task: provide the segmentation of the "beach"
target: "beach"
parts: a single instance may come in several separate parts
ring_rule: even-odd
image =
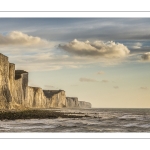
[[[92,132],[96,133],[101,132],[105,133],[127,132],[125,133],[132,132],[146,132],[146,133],[150,132],[150,109],[136,109],[132,108],[128,109],[122,108],[123,109],[115,108],[100,108],[82,109],[72,108],[68,109],[62,108],[61,109],[57,108],[58,109],[34,109],[19,111],[13,111],[0,112],[0,132],[48,132],[46,133],[55,132],[64,132],[62,133],[71,132],[81,132],[83,133]]]

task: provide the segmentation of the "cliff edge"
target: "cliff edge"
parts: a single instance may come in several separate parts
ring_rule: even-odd
[[[38,87],[32,87],[28,86],[28,72],[27,72],[23,70],[15,70],[15,64],[11,63],[9,63],[8,58],[8,57],[0,53],[0,109],[14,109],[19,107],[38,108],[64,108],[62,107],[71,108],[91,108],[91,104],[87,102],[80,101],[79,102],[77,97],[66,97],[65,91],[63,90],[43,90],[42,88]]]

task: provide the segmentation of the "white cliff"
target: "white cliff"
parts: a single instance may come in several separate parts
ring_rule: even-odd
[[[72,108],[77,107],[79,107],[79,102],[77,97],[66,97],[66,107]]]
[[[15,64],[11,63],[9,63],[8,58],[8,57],[0,53],[0,109],[9,109],[13,108],[13,109],[19,106],[23,107],[36,108],[53,108],[53,107],[57,108],[61,108],[65,107],[70,108],[91,108],[91,104],[87,102],[78,101],[78,98],[74,97],[66,97],[65,91],[63,90],[42,90],[42,88],[36,87],[32,87],[28,86],[28,72],[27,72],[23,70],[15,70]]]

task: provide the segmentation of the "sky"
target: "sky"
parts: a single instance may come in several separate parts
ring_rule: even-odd
[[[16,64],[16,69],[21,69],[29,72],[29,86],[35,86],[51,90],[58,90],[60,89],[65,90],[68,97],[77,97],[81,101],[86,101],[91,103],[93,108],[150,108],[150,18],[0,18],[0,53],[1,53],[9,57],[9,62]]]

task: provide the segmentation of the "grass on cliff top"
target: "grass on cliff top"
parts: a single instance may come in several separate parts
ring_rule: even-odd
[[[8,120],[23,119],[47,119],[45,118],[49,119],[62,118],[75,118],[90,117],[86,115],[81,116],[74,113],[67,113],[59,112],[52,110],[40,110],[36,109],[38,110],[34,109],[36,110],[31,110],[15,111],[1,111],[0,109],[0,120]]]

